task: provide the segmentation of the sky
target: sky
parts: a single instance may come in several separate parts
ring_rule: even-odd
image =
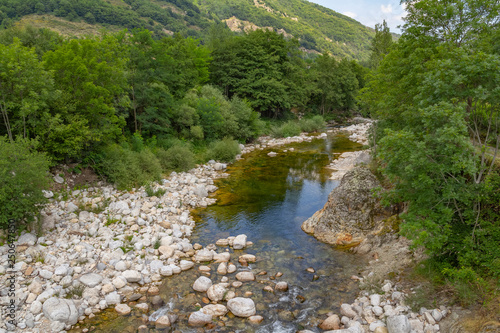
[[[403,25],[404,10],[399,0],[307,0],[318,4],[350,17],[373,29],[377,23],[381,23],[385,19],[391,31],[391,32],[402,33],[396,26]]]

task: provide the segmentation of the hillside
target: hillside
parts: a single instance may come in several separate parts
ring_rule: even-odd
[[[33,24],[50,28],[66,35],[81,35],[83,31],[97,31],[103,27],[113,30],[120,28],[146,28],[160,35],[180,33],[186,36],[204,37],[213,22],[223,21],[234,31],[245,31],[261,28],[273,29],[287,36],[298,38],[303,49],[313,53],[327,51],[338,57],[346,57],[364,61],[368,58],[370,41],[373,35],[373,30],[348,17],[316,4],[303,0],[136,0],[0,0],[0,18],[1,26],[7,26],[21,20],[21,24]],[[97,26],[93,30],[88,25]]]

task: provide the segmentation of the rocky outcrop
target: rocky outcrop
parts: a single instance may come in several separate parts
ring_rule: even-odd
[[[381,185],[376,177],[366,168],[362,167],[356,167],[345,174],[339,186],[332,191],[324,208],[317,212],[302,224],[302,229],[306,232],[312,234],[319,240],[326,243],[342,246],[355,246],[361,243],[364,239],[376,226],[379,221],[388,216],[380,206],[378,201],[373,195],[373,190]]]

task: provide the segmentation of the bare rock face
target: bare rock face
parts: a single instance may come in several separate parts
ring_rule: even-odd
[[[380,185],[379,181],[367,168],[361,167],[357,167],[346,173],[342,179],[341,184],[330,193],[328,201],[323,208],[302,224],[302,228],[305,232],[313,234],[320,241],[331,244],[341,246],[356,246],[363,240],[366,234],[372,231],[378,221],[383,219],[382,212],[377,199],[373,197],[372,190]]]

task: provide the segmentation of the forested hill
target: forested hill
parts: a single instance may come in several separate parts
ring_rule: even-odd
[[[271,28],[290,37],[298,38],[302,47],[310,52],[330,51],[334,56],[351,58],[363,61],[368,60],[370,41],[374,34],[373,30],[348,17],[327,8],[302,0],[122,0],[0,0],[0,24],[5,27],[11,25],[17,21],[48,27],[61,33],[78,35],[83,31],[93,31],[83,27],[91,25],[97,29],[104,27],[115,30],[126,28],[130,30],[136,28],[146,28],[160,35],[179,33],[185,36],[204,37],[212,23],[223,20],[234,31],[250,30],[260,28]]]

